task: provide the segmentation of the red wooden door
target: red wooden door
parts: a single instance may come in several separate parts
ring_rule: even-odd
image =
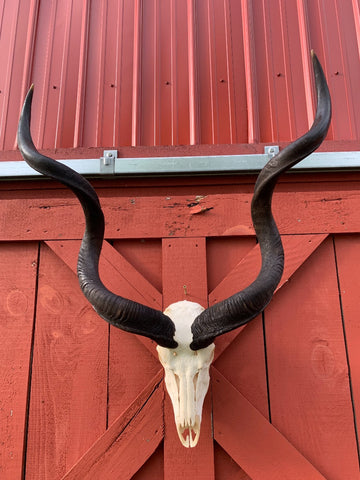
[[[283,279],[269,308],[249,325],[218,339],[210,389],[206,399],[199,446],[190,450],[179,445],[170,402],[164,390],[161,367],[152,342],[111,327],[97,317],[80,292],[75,273],[77,254],[83,229],[82,211],[67,191],[36,189],[13,192],[11,186],[2,188],[1,261],[1,402],[0,416],[3,441],[1,445],[1,478],[24,478],[109,479],[235,479],[357,479],[359,472],[355,419],[360,407],[360,375],[357,348],[359,340],[357,299],[360,285],[355,266],[360,261],[360,197],[356,179],[345,176],[342,182],[326,181],[317,186],[310,177],[295,183],[289,178],[280,185],[273,202],[283,239],[287,259]],[[156,186],[134,180],[121,185],[101,183],[97,185],[107,222],[106,237],[100,270],[105,284],[122,295],[160,309],[181,298],[211,305],[246,285],[256,276],[260,257],[250,222],[251,179],[198,179],[198,186],[187,180],[158,181]]]

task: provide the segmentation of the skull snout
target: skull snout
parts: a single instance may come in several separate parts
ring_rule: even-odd
[[[209,369],[213,356],[213,352],[214,346],[213,345],[202,351],[195,352],[187,348],[175,350],[169,350],[158,346],[157,348],[160,360],[165,370],[165,384],[173,406],[175,421],[179,438],[183,446],[190,448],[197,446],[199,438],[203,403],[208,389],[210,378],[209,373]]]
[[[198,373],[196,371],[195,375],[190,373],[180,377],[177,374],[178,398],[179,406],[178,411],[178,415],[175,414],[175,419],[178,435],[183,446],[188,447],[195,447],[199,440],[201,417],[201,410],[200,415],[197,411],[196,385],[197,386]]]

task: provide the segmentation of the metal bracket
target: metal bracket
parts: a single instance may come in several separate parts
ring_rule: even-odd
[[[100,173],[103,174],[114,174],[115,172],[115,162],[117,158],[117,154],[118,154],[117,150],[104,150],[103,155],[103,157],[100,157]]]
[[[277,145],[273,145],[271,146],[265,146],[264,148],[264,152],[269,158],[270,159],[274,157],[278,152],[279,154],[279,146]]]
[[[117,158],[118,150],[105,150],[101,158],[57,160],[61,163],[71,168],[81,175],[92,177],[103,176],[132,175],[143,176],[150,175],[154,176],[167,175],[191,175],[195,173],[200,175],[239,174],[252,174],[260,172],[264,166],[278,151],[278,146],[267,146],[264,153],[258,154],[207,156],[126,158]],[[291,168],[290,172],[360,172],[360,151],[335,151],[333,152],[314,152],[297,165]],[[0,166],[0,181],[13,179],[28,180],[41,176],[41,174],[32,169],[25,161],[1,161]]]

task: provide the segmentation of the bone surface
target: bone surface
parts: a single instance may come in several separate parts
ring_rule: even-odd
[[[178,344],[178,348],[170,349],[158,346],[157,349],[160,361],[164,367],[166,388],[172,403],[178,435],[183,446],[191,448],[196,446],[199,439],[203,405],[210,381],[209,368],[213,359],[215,345],[211,344],[206,348],[195,351],[190,349],[192,338],[191,326],[194,320],[204,309],[200,304],[187,301],[180,301],[169,306],[164,313],[175,323],[175,339]]]

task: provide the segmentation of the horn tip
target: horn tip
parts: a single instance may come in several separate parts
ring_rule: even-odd
[[[312,48],[311,50],[311,58],[314,69],[322,70],[322,67],[320,62],[316,54]]]
[[[312,48],[311,50],[311,59],[313,63],[313,64],[318,63],[319,63],[318,57],[317,56],[314,50]]]
[[[27,97],[31,97],[32,98],[34,90],[34,83],[32,83],[28,91],[27,96]]]

